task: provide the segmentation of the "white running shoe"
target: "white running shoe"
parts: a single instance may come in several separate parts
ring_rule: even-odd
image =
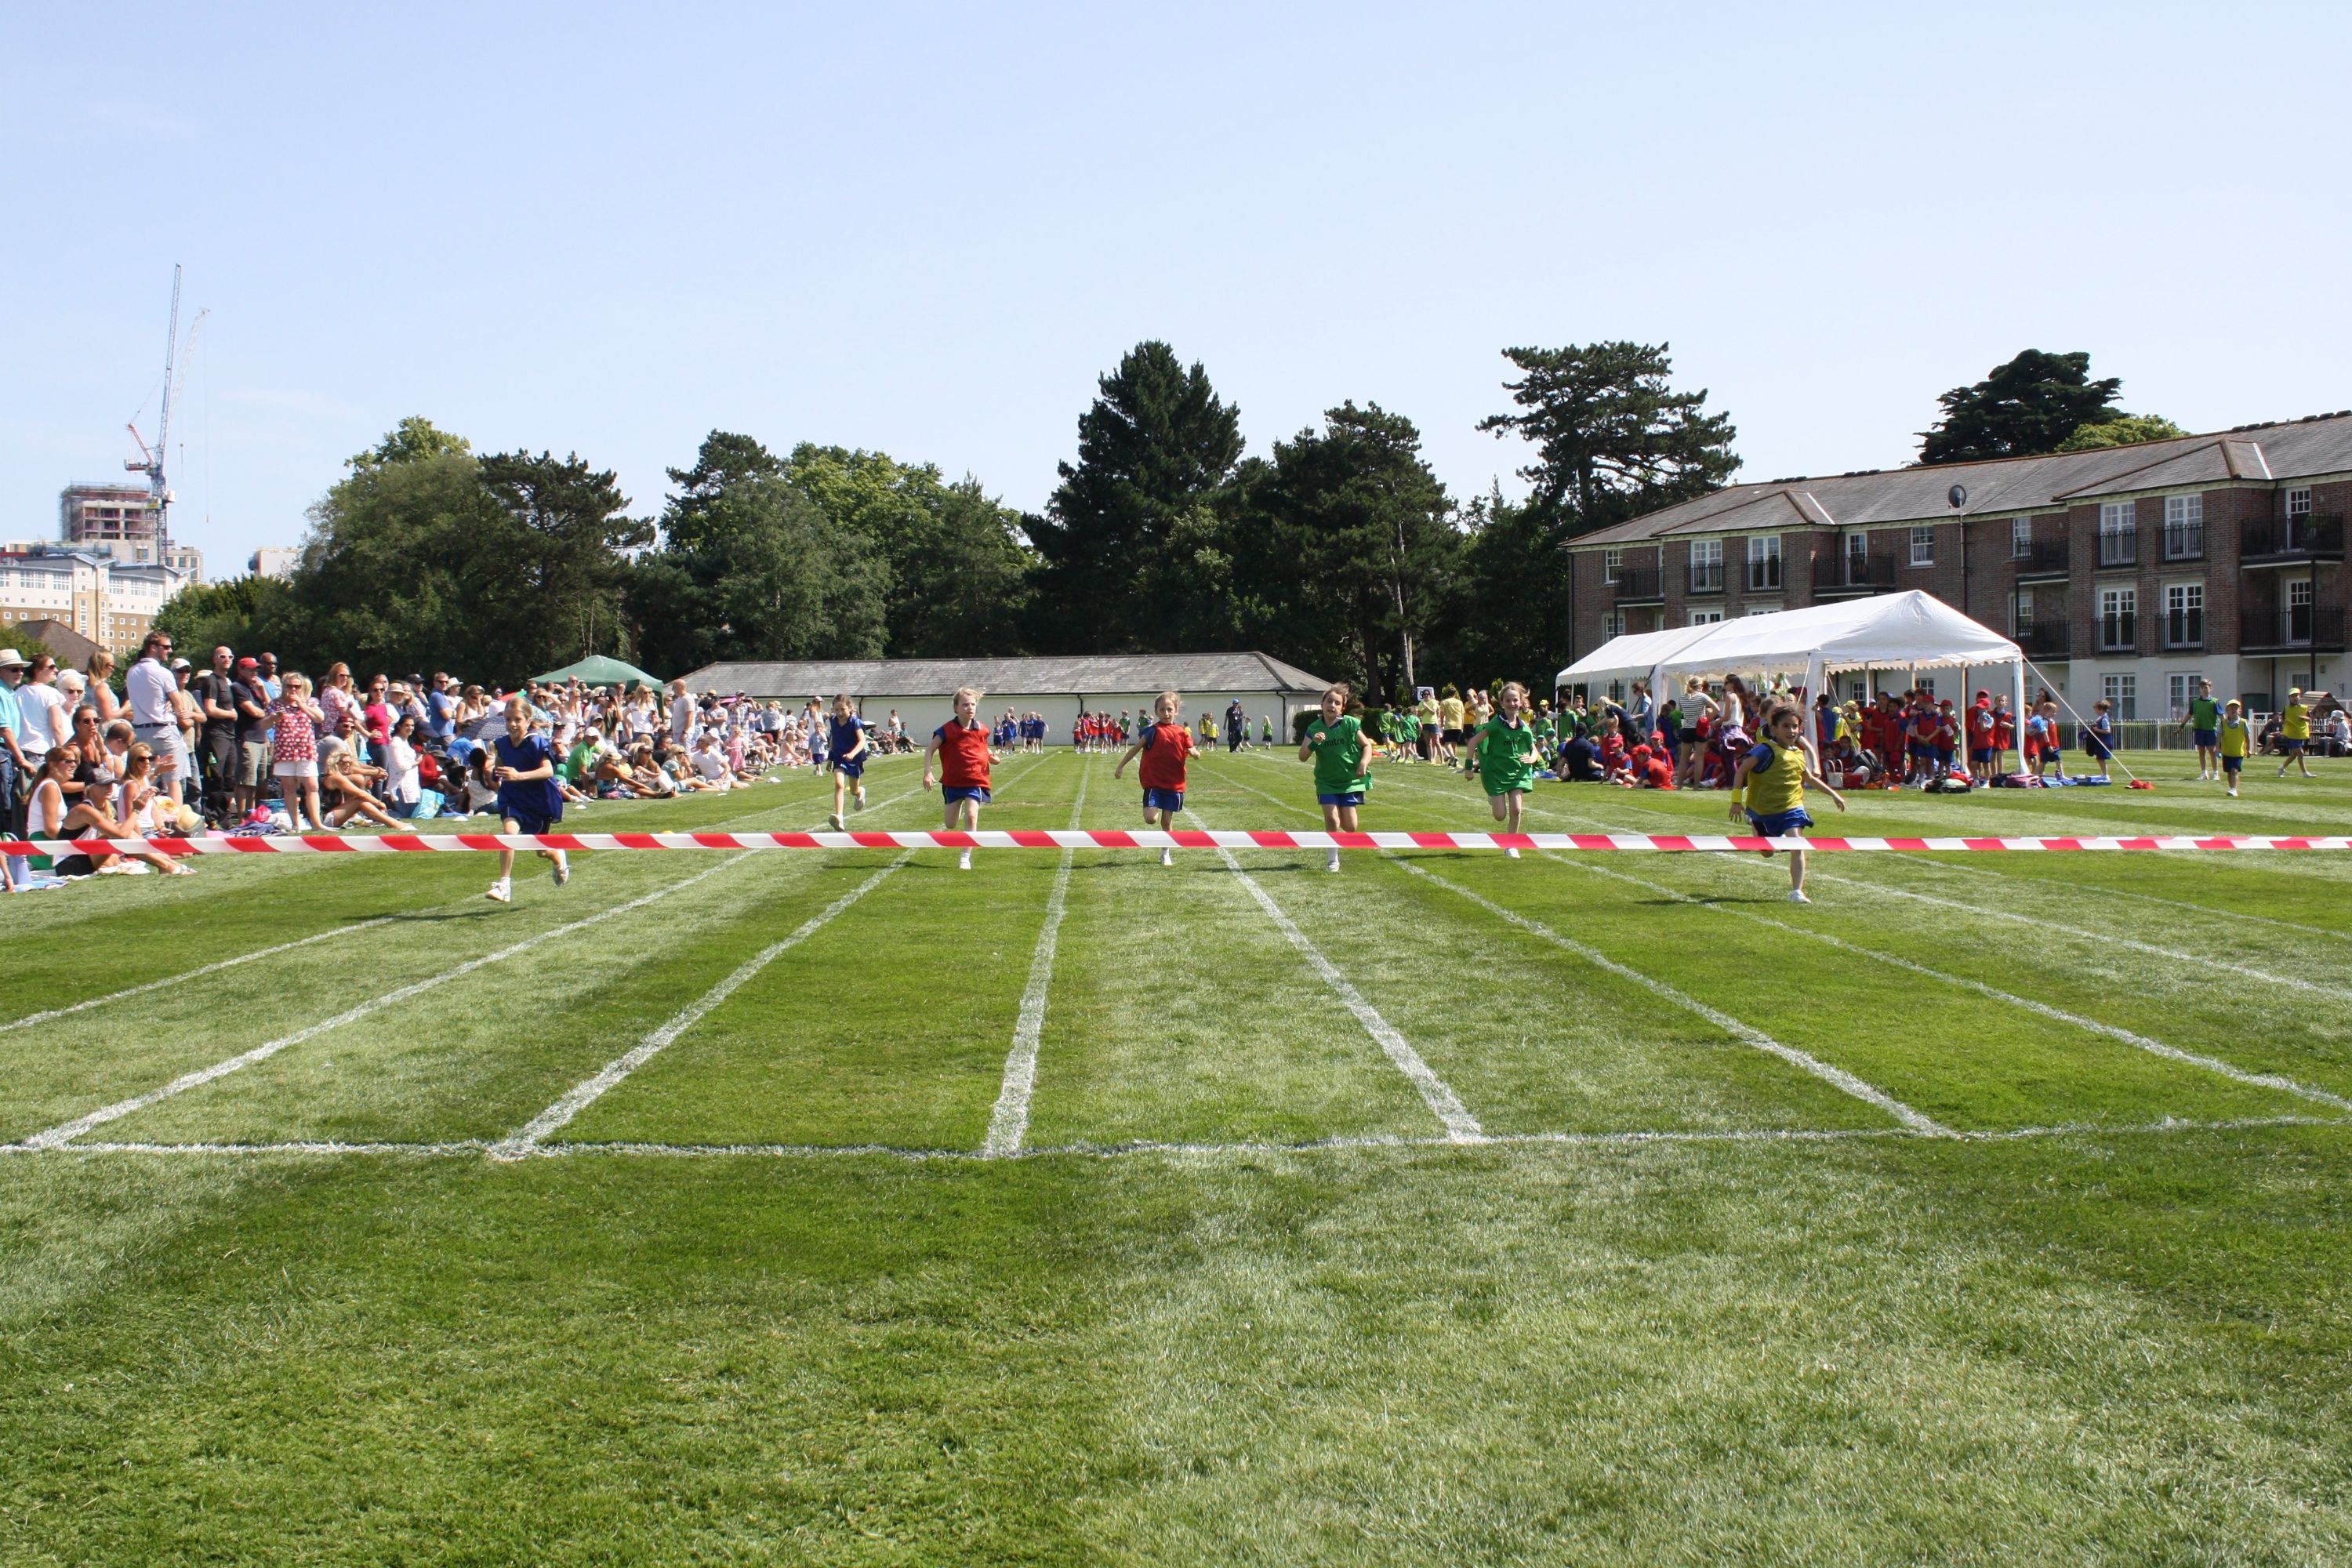
[[[1160,856],[1160,864],[1164,867],[1172,866],[1172,849],[1164,847]]]
[[[828,824],[832,830],[838,832],[844,830],[844,826],[842,815],[836,812],[829,814],[827,819]]]
[[[1516,847],[1507,847],[1506,850],[1507,858],[1512,859],[1521,858],[1520,850]]]
[[[1806,905],[1811,902],[1809,897],[1801,889],[1792,889],[1788,896],[1788,901],[1796,904]]]
[[[1328,858],[1326,868],[1328,872],[1337,873],[1340,868],[1340,852],[1334,847],[1328,853]]]
[[[552,875],[554,884],[560,888],[567,885],[571,878],[571,869],[567,860],[557,860],[553,865]]]
[[[961,852],[959,868],[962,870],[971,870],[972,866],[971,850],[967,847]]]
[[[862,812],[866,808],[867,802],[866,788],[861,784],[854,791],[854,810]]]
[[[505,879],[494,881],[484,896],[490,900],[501,903],[511,903],[510,884]]]

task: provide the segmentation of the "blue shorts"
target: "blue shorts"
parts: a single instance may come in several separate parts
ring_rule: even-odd
[[[543,817],[516,807],[501,805],[499,809],[502,817],[515,824],[515,831],[524,834],[541,835],[554,832],[561,818],[560,809],[554,817]]]
[[[970,800],[981,805],[990,804],[991,791],[987,786],[946,786],[942,785],[942,798],[945,803],[952,804]]]
[[[1143,790],[1143,805],[1146,810],[1156,810],[1171,813],[1180,812],[1183,809],[1183,791],[1180,789],[1169,789],[1147,787]]]
[[[2282,737],[2279,742],[2282,755],[2290,756],[2300,754],[2305,750],[2306,742],[2303,739]]]
[[[855,780],[861,779],[864,763],[864,758],[862,754],[858,759],[837,762],[834,765],[836,774]]]
[[[2245,758],[2240,756],[2223,755],[2221,759],[2221,765],[2225,773],[2235,775],[2242,771]]]
[[[2211,749],[2219,747],[2219,731],[2215,730],[2200,730],[2193,731],[2194,742],[2199,748]]]
[[[1758,836],[1767,837],[1795,837],[1800,829],[1811,826],[1811,818],[1802,807],[1785,812],[1762,816],[1751,811],[1748,813],[1748,818]]]
[[[1948,769],[1953,764],[1955,755],[1953,748],[1938,746],[1934,749],[1934,757],[1938,767]]]
[[[1344,807],[1360,807],[1364,802],[1365,796],[1360,791],[1342,794],[1318,794],[1318,805],[1325,806]]]
[[[1990,747],[1971,748],[1969,754],[1972,762],[1980,765],[1990,766],[1996,759],[1995,750]]]

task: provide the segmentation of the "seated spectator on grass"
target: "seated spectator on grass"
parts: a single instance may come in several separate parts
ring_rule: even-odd
[[[29,837],[64,839],[95,837],[114,839],[143,837],[142,832],[116,819],[104,795],[68,805],[64,786],[80,763],[79,749],[70,744],[54,747],[47,755],[27,807]],[[59,877],[86,876],[120,863],[117,855],[103,850],[61,858],[53,868]],[[135,852],[128,858],[171,875],[185,875],[193,870],[153,852]]]

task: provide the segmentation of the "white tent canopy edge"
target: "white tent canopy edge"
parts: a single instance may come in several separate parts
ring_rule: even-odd
[[[1733,674],[1802,675],[1801,689],[1810,695],[1823,691],[1825,677],[1852,669],[2008,668],[2011,711],[2023,712],[2026,658],[2016,644],[1924,592],[1916,590],[1722,621],[1712,625],[1619,637],[1559,672],[1559,685],[1643,673],[1654,698],[1662,700],[1677,683]]]

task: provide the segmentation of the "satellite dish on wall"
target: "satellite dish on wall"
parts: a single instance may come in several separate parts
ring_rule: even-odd
[[[1948,499],[1951,509],[1958,510],[1964,506],[1968,498],[1968,492],[1965,486],[1958,483],[1951,486],[1948,493]]]

